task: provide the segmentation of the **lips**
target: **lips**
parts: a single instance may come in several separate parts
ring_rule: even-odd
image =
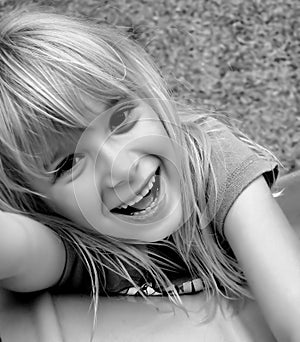
[[[124,204],[111,210],[112,213],[126,215],[133,215],[136,213],[149,210],[151,209],[151,205],[155,200],[159,191],[160,185],[160,168],[158,168],[152,178],[141,191],[144,196],[136,196],[135,199],[137,201],[129,201],[129,204]]]

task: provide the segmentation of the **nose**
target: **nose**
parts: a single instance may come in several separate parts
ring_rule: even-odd
[[[138,161],[137,155],[125,145],[108,140],[100,146],[99,152],[96,157],[95,169],[96,177],[100,178],[101,183],[106,185],[107,187],[114,188],[123,183],[127,184],[132,182],[133,177],[136,172]]]

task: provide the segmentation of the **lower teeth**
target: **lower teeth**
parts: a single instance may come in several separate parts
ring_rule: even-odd
[[[156,203],[157,205],[158,198],[156,197],[154,201],[153,201],[149,207],[143,210],[138,212],[135,212],[131,215],[134,216],[139,216],[144,215],[151,211],[152,208],[155,207]]]
[[[158,191],[157,189],[156,195],[154,200],[150,205],[149,207],[141,211],[137,211],[131,214],[131,216],[140,216],[144,215],[148,213],[156,206],[158,199]]]

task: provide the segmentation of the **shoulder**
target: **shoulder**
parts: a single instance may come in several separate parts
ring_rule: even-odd
[[[0,213],[1,217],[1,262],[0,279],[1,286],[11,290],[23,292],[30,292],[45,289],[57,282],[62,272],[65,259],[65,250],[61,239],[51,229],[36,221],[27,217],[20,215],[5,213]]]
[[[278,176],[278,164],[274,157],[265,150],[249,140],[241,134],[240,136],[232,130],[217,120],[213,119],[207,123],[207,135],[211,145],[210,158],[211,171],[209,176],[208,185],[208,199],[214,209],[211,213],[214,217],[214,221],[219,230],[223,233],[224,222],[230,208],[241,193],[255,180],[261,176],[263,176],[270,188],[274,183]]]

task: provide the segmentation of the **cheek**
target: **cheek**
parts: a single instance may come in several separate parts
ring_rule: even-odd
[[[52,195],[52,201],[55,211],[76,223],[86,226],[92,220],[93,222],[93,216],[100,212],[100,207],[96,204],[100,202],[99,201],[98,195],[95,191],[89,184],[85,184],[85,186],[70,186],[69,188],[55,191],[53,191]]]

